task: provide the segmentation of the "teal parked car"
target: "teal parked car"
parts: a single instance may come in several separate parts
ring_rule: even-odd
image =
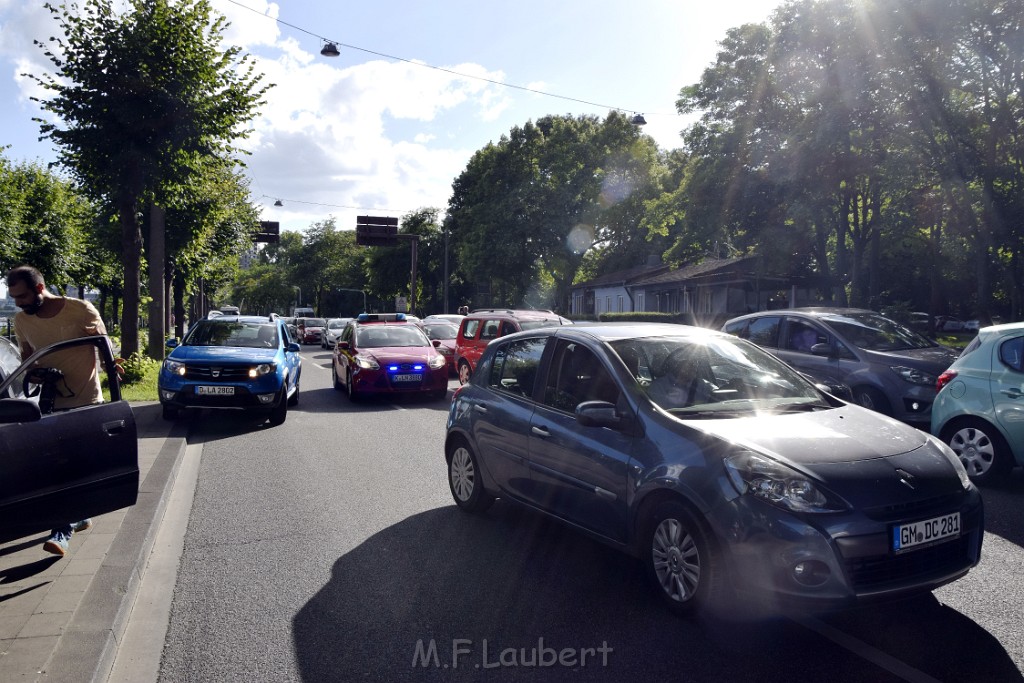
[[[937,380],[938,393],[931,413],[931,433],[940,438],[952,448],[966,468],[971,479],[977,483],[990,483],[1001,479],[1016,465],[1024,465],[1024,321],[982,328],[953,364]]]

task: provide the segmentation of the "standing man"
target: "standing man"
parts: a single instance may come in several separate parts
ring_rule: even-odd
[[[57,342],[86,336],[106,334],[106,329],[95,307],[87,301],[54,295],[46,289],[42,274],[34,267],[23,265],[11,269],[5,277],[9,294],[21,310],[14,316],[14,327],[23,360],[39,349]],[[54,409],[67,409],[103,401],[94,349],[71,349],[52,354],[53,364],[64,374],[54,405]],[[61,556],[67,553],[71,536],[75,532],[85,531],[93,525],[89,518],[54,530],[43,546],[45,551]]]

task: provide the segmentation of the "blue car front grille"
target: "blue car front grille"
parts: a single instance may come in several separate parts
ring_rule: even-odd
[[[251,366],[204,366],[186,365],[186,378],[195,380],[233,382],[249,379],[249,371]]]

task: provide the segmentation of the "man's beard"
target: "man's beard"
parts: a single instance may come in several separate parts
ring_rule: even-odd
[[[20,307],[23,312],[29,315],[35,315],[39,311],[43,304],[44,299],[41,295],[37,295],[36,299],[33,303],[25,305]]]

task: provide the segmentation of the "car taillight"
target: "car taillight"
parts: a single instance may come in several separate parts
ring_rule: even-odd
[[[958,373],[954,370],[947,370],[937,377],[936,387],[936,391],[940,391],[942,388],[956,377]]]

